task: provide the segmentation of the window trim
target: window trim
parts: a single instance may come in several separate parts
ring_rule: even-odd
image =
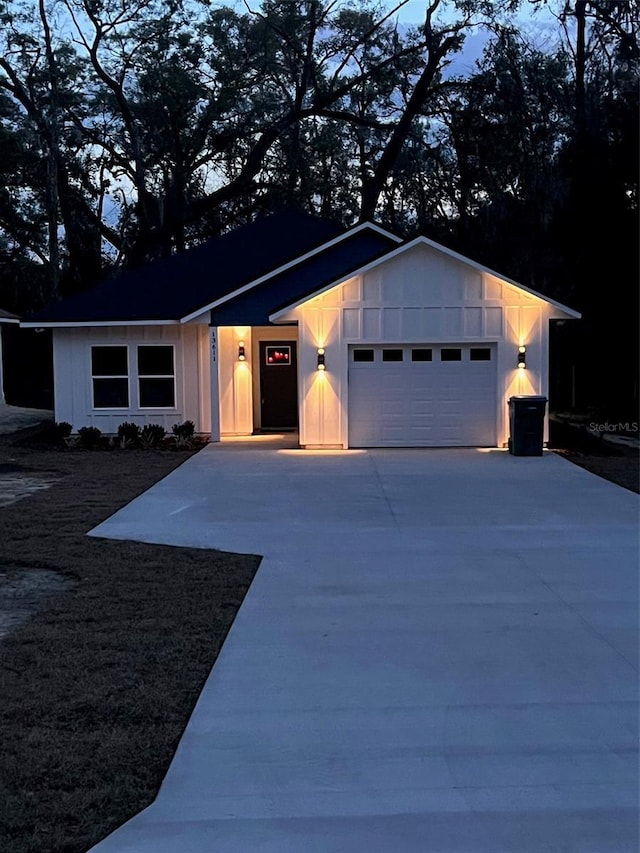
[[[177,407],[176,357],[176,349],[175,344],[169,343],[143,343],[141,344],[136,344],[136,384],[138,397],[137,398],[138,409],[146,411],[175,411]],[[172,356],[173,374],[141,374],[139,370],[138,359],[138,352],[141,347],[152,348],[162,347],[172,349]],[[169,406],[143,406],[141,400],[141,392],[140,383],[142,379],[171,379],[173,383],[173,404]]]
[[[153,343],[143,342],[111,343],[89,342],[89,357],[90,395],[91,412],[100,413],[131,413],[142,412],[147,413],[156,411],[160,413],[178,412],[178,397],[177,348],[175,343],[167,343],[163,342]],[[139,347],[172,347],[173,374],[140,374],[138,370],[138,351]],[[126,349],[127,365],[127,374],[113,374],[101,376],[93,376],[93,348],[117,347]],[[128,406],[114,406],[102,407],[95,404],[94,379],[127,379]],[[142,406],[140,396],[140,379],[171,379],[173,383],[174,404],[170,406]],[[136,394],[135,399],[133,393],[134,389]],[[135,349],[135,356],[131,351]]]
[[[90,343],[89,363],[91,379],[91,407],[93,411],[103,412],[107,411],[124,412],[128,411],[132,408],[131,403],[131,365],[129,344],[115,343]],[[113,374],[96,376],[93,372],[93,350],[97,348],[116,348],[125,349],[127,361],[127,374]],[[95,387],[94,383],[96,379],[126,379],[127,383],[127,396],[128,404],[125,406],[97,406],[95,403]]]

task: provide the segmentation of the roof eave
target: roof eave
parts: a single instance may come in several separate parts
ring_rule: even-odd
[[[68,320],[54,321],[21,321],[20,326],[24,328],[67,328],[100,327],[143,326],[178,325],[181,320],[171,319],[161,319],[157,320],[90,320],[72,321]]]

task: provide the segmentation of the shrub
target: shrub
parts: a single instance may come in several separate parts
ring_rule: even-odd
[[[194,423],[190,420],[187,420],[180,424],[174,424],[172,427],[172,431],[175,438],[177,447],[190,447],[192,446],[195,429]]]
[[[160,446],[163,441],[166,434],[166,431],[162,425],[156,424],[147,424],[142,429],[140,433],[140,441],[144,448],[150,448]]]
[[[187,420],[181,424],[174,424],[172,428],[172,432],[176,437],[187,438],[193,438],[195,431],[195,425],[191,420]]]
[[[72,424],[65,422],[57,422],[54,426],[55,436],[61,441],[65,441],[71,435],[72,429]]]
[[[134,446],[139,443],[141,435],[141,430],[139,426],[132,422],[124,422],[118,426],[117,435],[120,447],[123,448]]]
[[[102,431],[96,427],[90,426],[80,428],[78,432],[78,442],[80,446],[89,449],[94,449],[102,445]]]

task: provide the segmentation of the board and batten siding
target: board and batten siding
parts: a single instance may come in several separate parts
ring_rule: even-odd
[[[567,316],[543,299],[428,245],[418,244],[279,316],[279,322],[297,322],[299,330],[300,422],[300,442],[302,446],[348,447],[348,384],[349,346],[359,344],[468,344],[473,342],[494,344],[497,358],[496,421],[498,446],[506,445],[509,430],[507,401],[512,394],[548,394],[548,319]],[[517,348],[521,343],[527,347],[527,370],[517,370]],[[325,347],[326,372],[316,371],[317,347]]]
[[[170,434],[173,424],[192,419],[198,433],[208,434],[211,429],[211,362],[209,329],[206,324],[194,324],[180,325],[123,326],[70,328],[56,329],[53,334],[53,351],[55,378],[55,420],[71,423],[75,433],[83,426],[98,427],[104,434],[115,434],[123,421],[134,422],[141,426],[148,424],[161,424]],[[130,404],[138,397],[133,394],[132,384],[136,374],[132,367],[137,345],[174,345],[176,404],[172,409],[154,409],[133,407],[118,409],[93,409],[92,400],[91,346],[127,345],[129,349]]]

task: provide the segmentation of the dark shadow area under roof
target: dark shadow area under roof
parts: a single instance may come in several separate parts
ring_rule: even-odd
[[[92,290],[77,294],[52,304],[26,318],[29,323],[177,320],[308,252],[344,232],[345,228],[336,222],[320,219],[302,211],[286,210],[275,214],[260,217],[248,224],[169,258],[154,261],[139,269],[127,271],[111,279],[106,279]]]

